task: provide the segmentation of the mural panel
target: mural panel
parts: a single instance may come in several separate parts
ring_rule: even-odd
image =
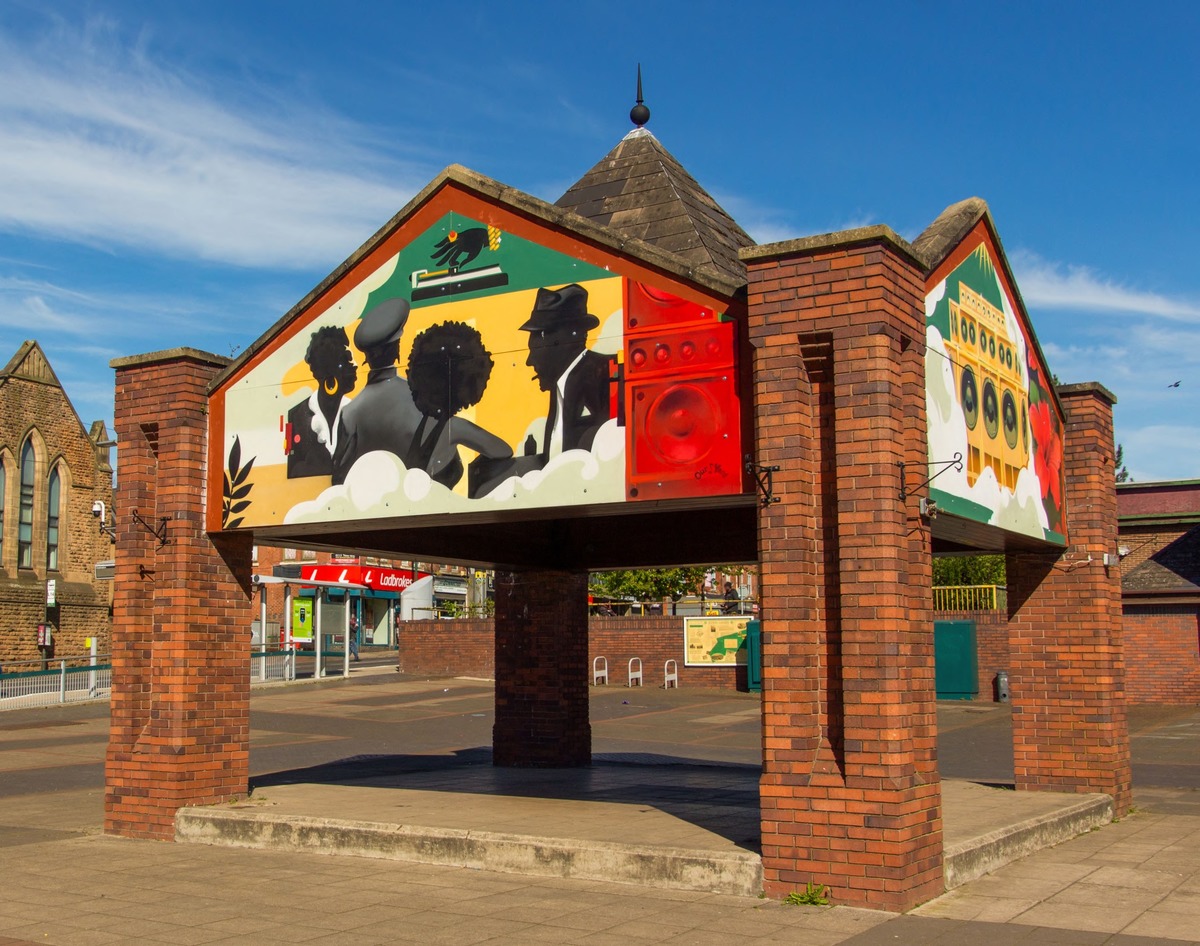
[[[268,349],[225,389],[223,430],[214,424],[224,460],[222,528],[497,511],[732,495],[743,491],[734,325],[722,312],[460,215],[448,214],[373,270],[352,274],[339,298],[282,343]]]
[[[1028,325],[1019,315],[995,249],[981,224],[952,260],[952,269],[928,289],[926,300],[927,330],[926,381],[931,475],[936,475],[930,494],[943,511],[1061,545],[1066,543],[1063,470],[1063,418],[1053,397],[1050,378]],[[961,457],[961,470],[946,464],[956,456]]]

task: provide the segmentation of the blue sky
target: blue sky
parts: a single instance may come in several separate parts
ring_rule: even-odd
[[[112,417],[112,358],[184,345],[228,355],[248,345],[368,238],[448,163],[458,163],[551,202],[625,135],[640,61],[653,133],[760,243],[881,223],[912,240],[948,205],[971,195],[987,200],[1052,371],[1064,382],[1099,381],[1117,394],[1116,423],[1130,473],[1139,481],[1200,477],[1200,273],[1195,259],[1200,132],[1195,51],[1200,40],[1200,3],[836,3],[620,2],[435,4],[343,2],[0,2],[0,362],[29,337],[40,341],[85,423]]]

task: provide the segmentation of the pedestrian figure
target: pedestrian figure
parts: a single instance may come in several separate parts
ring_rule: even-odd
[[[723,596],[724,602],[722,609],[722,614],[738,614],[740,605],[740,598],[738,593],[730,581],[726,581],[724,594]]]

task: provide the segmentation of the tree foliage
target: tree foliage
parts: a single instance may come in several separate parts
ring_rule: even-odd
[[[706,576],[713,573],[719,573],[730,579],[746,573],[751,567],[744,565],[714,565],[702,567],[620,570],[592,573],[589,577],[589,590],[596,598],[613,600],[632,599],[642,602],[669,599],[677,601],[685,596],[702,594]],[[714,588],[709,596],[718,597],[721,591]]]
[[[933,564],[933,586],[992,585],[1004,586],[1006,582],[1005,559],[1004,555],[981,555],[979,556],[951,557],[935,558]]]
[[[688,594],[695,593],[702,583],[707,569],[694,567],[682,568],[620,570],[595,573],[589,576],[589,587],[594,596],[612,599],[633,599],[639,601],[660,601],[666,598],[677,600]]]
[[[1133,482],[1133,481],[1125,465],[1123,455],[1123,445],[1117,444],[1116,453],[1114,464],[1115,474],[1115,481],[1118,483]]]

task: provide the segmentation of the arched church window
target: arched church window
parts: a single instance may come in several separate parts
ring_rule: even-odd
[[[59,471],[56,467],[51,473],[48,484],[47,529],[47,546],[46,565],[48,570],[55,571],[60,570],[59,555],[59,535],[60,515],[61,481]]]
[[[4,516],[6,505],[7,496],[6,489],[6,469],[3,457],[0,457],[0,567],[3,567],[4,537]]]
[[[33,522],[34,498],[35,454],[32,441],[27,439],[21,451],[18,532],[18,568],[32,568]]]

